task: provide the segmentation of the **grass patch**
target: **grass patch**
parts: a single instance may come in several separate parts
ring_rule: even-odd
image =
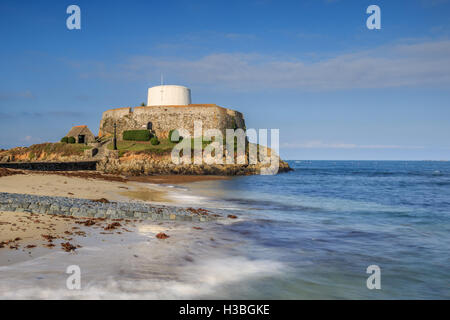
[[[168,139],[161,139],[159,144],[154,145],[149,141],[124,141],[126,140],[117,141],[117,147],[119,151],[119,156],[123,156],[126,152],[141,153],[167,154],[169,154],[177,143],[173,142]],[[207,141],[202,141],[202,150],[203,149],[212,142]],[[113,142],[108,145],[108,150],[113,150]],[[191,147],[193,151],[194,146],[194,139],[191,140]],[[199,138],[195,139],[196,140],[201,139]]]
[[[119,153],[119,157],[123,157],[128,151],[135,154],[140,154],[144,153],[161,155],[170,154],[172,150],[177,143],[173,142],[168,139],[161,139],[159,144],[155,145],[152,144],[151,141],[127,141],[123,140],[117,141],[117,146]],[[204,150],[212,141],[207,141],[201,138],[191,138],[191,154],[194,155],[194,147],[195,141],[202,139],[202,150]],[[113,150],[113,144],[112,142],[108,144],[108,150]],[[235,139],[234,150],[236,153],[237,149],[237,139]],[[224,138],[223,145],[224,153],[226,149],[226,142]],[[248,146],[246,146],[247,151]]]
[[[177,144],[171,142],[167,139],[161,139],[159,145],[152,145],[150,141],[124,141],[126,140],[117,141],[117,147],[119,151],[130,152],[150,151],[159,150],[171,150]],[[108,144],[108,149],[113,150],[113,143]]]
[[[30,160],[39,158],[43,153],[48,154],[57,154],[61,156],[82,156],[85,150],[91,149],[93,147],[82,144],[51,143],[45,143],[41,144],[38,144],[23,148],[15,148],[8,151],[7,153],[13,156],[18,156],[23,155],[28,153]]]

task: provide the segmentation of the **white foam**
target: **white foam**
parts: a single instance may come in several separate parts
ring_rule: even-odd
[[[132,277],[124,278],[119,275],[110,275],[102,281],[92,280],[82,286],[82,290],[76,291],[65,289],[65,280],[63,276],[40,279],[36,278],[31,282],[16,281],[12,282],[3,279],[0,283],[0,290],[3,299],[193,299],[203,296],[212,296],[220,291],[223,296],[223,286],[234,283],[251,280],[279,273],[284,269],[282,264],[274,261],[266,260],[252,260],[242,257],[228,257],[208,260],[201,263],[184,266],[179,274],[173,275],[172,279],[163,279],[156,277],[145,279],[139,278],[134,280]]]

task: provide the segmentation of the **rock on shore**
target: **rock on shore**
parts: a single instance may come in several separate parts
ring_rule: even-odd
[[[263,162],[250,161],[250,163],[256,162],[256,164],[249,164],[247,158],[245,164],[177,164],[172,163],[171,154],[155,154],[139,152],[128,152],[119,157],[117,152],[111,151],[97,165],[97,170],[109,174],[121,174],[130,176],[149,175],[204,175],[235,176],[252,175],[261,174],[262,169],[269,169],[270,165]],[[278,171],[276,167],[273,174],[292,171],[288,163],[284,161],[277,155],[272,160],[276,160],[279,164]],[[266,152],[267,152],[265,147],[258,146]],[[271,154],[270,148],[267,154]],[[226,163],[225,158],[223,163]]]
[[[156,221],[161,220],[191,221],[200,222],[216,220],[221,217],[216,214],[210,214],[209,211],[203,209],[185,208],[173,206],[157,205],[138,202],[113,202],[97,201],[64,197],[40,196],[24,194],[0,193],[0,211],[13,212],[28,212],[38,214],[47,214],[80,217],[105,218],[108,219],[139,219]]]
[[[254,165],[238,165],[234,164],[228,165],[212,165],[204,164],[196,165],[192,164],[186,165],[176,165],[168,161],[149,160],[137,159],[126,161],[115,159],[106,159],[99,162],[97,166],[97,170],[110,174],[122,174],[131,176],[148,175],[168,175],[172,174],[185,175],[211,175],[234,176],[251,175],[260,174],[261,170],[264,166],[260,164]],[[282,161],[279,164],[279,168],[278,173],[287,172],[292,170],[286,162]]]

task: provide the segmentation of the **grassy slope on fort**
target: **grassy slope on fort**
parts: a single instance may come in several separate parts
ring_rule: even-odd
[[[177,143],[173,143],[168,139],[160,139],[160,144],[156,145],[152,145],[149,141],[127,141],[123,140],[121,141],[117,141],[117,147],[119,151],[119,156],[127,152],[144,152],[160,154],[170,153],[172,149]],[[111,142],[108,146],[108,149],[111,150],[113,149],[113,145]]]
[[[75,157],[81,157],[84,155],[84,151],[93,148],[83,144],[49,143],[43,143],[41,144],[37,144],[27,147],[19,147],[8,150],[0,151],[0,161],[4,161],[8,157],[10,162],[39,161],[47,161],[69,159]]]
[[[117,147],[119,151],[119,156],[121,156],[128,152],[131,153],[140,153],[157,154],[161,155],[166,154],[170,154],[173,148],[177,143],[172,142],[168,139],[159,139],[160,143],[157,145],[152,145],[150,141],[124,141],[126,140],[117,141]],[[202,145],[203,149],[212,142],[203,140]],[[191,139],[192,149],[194,145],[194,141],[201,138]],[[111,142],[108,146],[109,151],[113,149],[113,145]]]

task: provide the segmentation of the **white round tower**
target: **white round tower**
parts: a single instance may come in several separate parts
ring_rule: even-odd
[[[147,106],[178,105],[187,105],[191,104],[191,92],[189,88],[183,86],[173,85],[160,85],[148,89],[148,97]]]

